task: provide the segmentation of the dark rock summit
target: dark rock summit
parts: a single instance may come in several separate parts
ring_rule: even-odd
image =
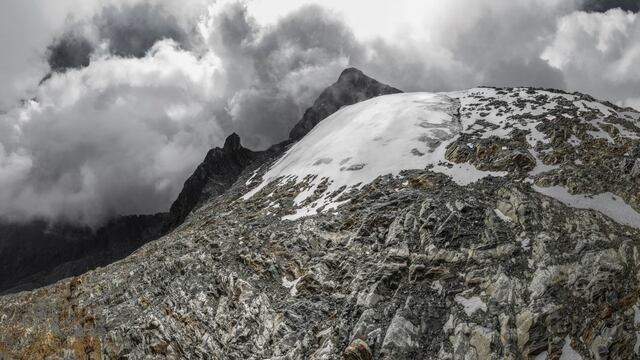
[[[242,171],[256,158],[257,154],[241,146],[240,137],[234,132],[225,141],[223,148],[215,148],[210,150],[203,161],[186,181],[182,190],[170,208],[169,217],[165,229],[169,230],[182,223],[188,214],[204,200],[220,195],[234,183]]]
[[[299,140],[321,121],[335,112],[344,106],[354,104],[377,96],[403,92],[400,90],[380,82],[367,76],[362,72],[355,68],[348,68],[342,72],[337,82],[325,89],[311,107],[306,110],[302,118],[294,127],[291,131],[289,137],[293,140]]]

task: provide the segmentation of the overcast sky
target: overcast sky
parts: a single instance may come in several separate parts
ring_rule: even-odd
[[[14,219],[47,218],[94,224],[116,214],[149,213],[166,210],[209,147],[219,146],[230,132],[239,132],[246,146],[258,150],[285,139],[290,129],[323,88],[333,82],[345,66],[356,66],[371,76],[406,91],[445,91],[482,85],[550,87],[582,92],[623,105],[640,107],[640,23],[638,1],[558,0],[436,0],[428,1],[316,0],[257,0],[248,2],[193,0],[7,0],[0,3],[0,217]]]

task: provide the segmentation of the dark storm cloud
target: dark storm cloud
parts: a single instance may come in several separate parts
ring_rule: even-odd
[[[590,12],[605,12],[611,9],[619,8],[625,11],[630,11],[636,13],[640,10],[640,0],[585,0],[582,6],[582,10]]]
[[[145,2],[132,4],[110,5],[106,6],[90,20],[75,24],[62,35],[55,38],[53,43],[48,46],[46,55],[48,63],[52,71],[63,72],[68,69],[85,67],[89,65],[92,53],[103,43],[107,44],[109,53],[119,56],[141,58],[149,51],[156,42],[165,39],[171,39],[184,48],[190,48],[190,39],[188,33],[179,25],[177,19],[171,15],[160,5]]]
[[[227,79],[227,90],[230,96],[229,107],[233,129],[241,135],[249,146],[263,148],[284,139],[305,108],[311,104],[320,91],[334,80],[342,69],[348,65],[349,57],[361,52],[360,46],[347,26],[320,6],[305,6],[287,15],[271,27],[261,29],[248,14],[245,5],[236,3],[227,6],[216,16],[211,34],[211,46],[224,62]]]
[[[90,62],[90,56],[94,49],[94,44],[82,35],[72,32],[67,32],[47,48],[47,61],[52,71],[61,72],[71,68],[79,68],[88,66]]]
[[[142,57],[158,41],[164,39],[171,39],[186,49],[189,44],[189,38],[186,32],[181,27],[175,17],[167,13],[161,5],[145,2],[131,5],[113,6],[113,5],[105,7],[100,14],[95,17],[93,21],[98,30],[100,38],[108,41],[111,52],[119,56],[131,57]]]

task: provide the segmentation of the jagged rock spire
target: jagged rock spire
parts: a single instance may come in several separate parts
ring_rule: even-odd
[[[239,135],[234,132],[235,133],[233,133],[227,137],[224,143],[223,150],[229,152],[227,151],[232,151],[240,149],[242,147]]]

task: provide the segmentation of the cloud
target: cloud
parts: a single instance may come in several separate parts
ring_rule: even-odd
[[[561,18],[558,31],[542,55],[549,63],[563,73],[569,88],[582,91],[597,97],[610,100],[626,105],[638,105],[640,97],[640,70],[636,65],[640,60],[640,16],[618,9],[614,9],[603,13],[593,13],[577,12]]]
[[[76,13],[84,13],[88,5],[93,0],[62,0],[54,2],[43,2],[36,0],[2,2],[0,6],[0,46],[2,50],[2,58],[0,65],[0,111],[6,111],[34,91],[40,80],[48,72],[48,67],[43,56],[55,33],[61,31],[65,26],[66,20],[70,15],[68,9],[75,9]]]
[[[107,41],[111,53],[125,57],[142,57],[158,41],[165,39],[171,39],[185,49],[190,47],[189,38],[185,30],[180,26],[176,17],[169,14],[160,5],[144,2],[130,5],[116,6],[112,5],[104,8],[101,13],[93,19],[93,24],[97,27],[100,39]]]
[[[22,109],[0,116],[3,129],[0,152],[0,181],[6,186],[1,193],[0,214],[9,218],[42,217],[94,224],[116,214],[151,213],[167,208],[177,194],[185,177],[200,161],[210,146],[222,141],[224,136],[208,105],[217,92],[218,60],[212,56],[196,57],[168,39],[156,44],[145,57],[139,59],[110,56],[94,59],[89,67],[54,75],[38,90],[38,102],[31,102]]]
[[[191,47],[190,36],[182,27],[175,16],[168,14],[166,9],[160,5],[147,2],[128,4],[108,4],[99,10],[97,14],[90,18],[79,20],[68,28],[61,36],[57,37],[47,49],[47,61],[52,71],[61,72],[71,68],[79,68],[89,66],[93,52],[98,51],[124,57],[132,57],[141,58],[160,40],[171,39],[182,48],[187,49]]]
[[[609,10],[618,8],[625,11],[637,12],[640,11],[640,1],[636,0],[585,0],[582,6],[582,10],[590,12],[605,12]]]
[[[88,66],[90,62],[90,57],[94,49],[94,45],[87,39],[83,36],[72,32],[68,32],[63,36],[48,47],[47,52],[47,61],[52,71],[59,72],[63,72],[71,68],[79,68]]]

